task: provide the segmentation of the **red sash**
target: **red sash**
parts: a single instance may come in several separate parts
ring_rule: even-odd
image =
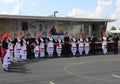
[[[58,42],[57,46],[60,47],[60,44]]]
[[[106,48],[108,49],[108,44],[106,44]]]
[[[69,44],[69,41],[66,41],[65,44]]]

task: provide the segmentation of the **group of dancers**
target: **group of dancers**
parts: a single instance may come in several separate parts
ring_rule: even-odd
[[[89,38],[87,34],[83,38],[82,34],[80,34],[78,39],[75,38],[77,37],[73,34],[71,38],[70,38],[68,34],[66,33],[63,39],[61,39],[60,34],[59,36],[58,34],[56,39],[53,38],[51,33],[49,34],[47,38],[43,38],[42,35],[43,34],[40,34],[33,39],[31,37],[29,33],[27,36],[16,33],[15,36],[14,41],[12,38],[10,33],[5,33],[2,37],[1,41],[2,43],[2,52],[1,56],[2,64],[4,70],[7,71],[8,69],[9,64],[10,64],[15,61],[26,61],[27,59],[31,59],[31,55],[33,55],[35,59],[36,58],[44,58],[46,55],[46,51],[49,58],[53,57],[54,52],[56,52],[58,57],[61,57],[62,51],[64,51],[64,53],[66,56],[69,55],[69,49],[72,53],[73,57],[76,55],[77,49],[78,51],[80,56],[84,54],[82,53],[85,52],[85,55],[88,55],[90,50],[90,48],[93,54],[95,53],[95,39],[93,35],[89,40]],[[103,53],[106,54],[107,54],[108,47],[107,38],[107,37],[105,33],[102,37],[102,45]],[[117,42],[119,40],[118,36],[117,38]],[[64,48],[63,46],[64,44]],[[33,49],[32,47],[33,45]],[[115,41],[115,38],[114,39]],[[32,54],[33,53],[35,54]]]

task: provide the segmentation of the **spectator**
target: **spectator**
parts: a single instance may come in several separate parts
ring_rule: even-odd
[[[114,54],[118,54],[118,44],[119,38],[116,33],[113,38],[114,44]]]
[[[53,27],[50,32],[52,35],[56,35],[56,30],[54,26]]]
[[[96,44],[95,43],[96,40],[93,34],[91,37],[91,54],[94,55],[95,55],[96,50],[95,47]]]
[[[67,32],[66,33],[64,39],[64,52],[67,57],[68,57],[70,50],[70,39]]]

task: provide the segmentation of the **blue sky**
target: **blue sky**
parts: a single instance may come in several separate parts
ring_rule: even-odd
[[[57,10],[60,13],[57,13],[57,16],[60,17],[70,17],[87,18],[101,18],[101,19],[105,18],[114,19],[118,19],[118,21],[111,23],[108,25],[108,29],[109,29],[113,26],[117,27],[119,29],[120,27],[119,22],[120,24],[119,18],[120,20],[120,8],[119,3],[120,5],[120,0],[0,0],[0,14],[5,14],[20,15],[18,14],[25,15],[42,16],[46,16],[53,15],[53,12]],[[19,4],[19,2],[20,1],[23,3]],[[21,11],[18,10],[22,9],[21,10]]]
[[[67,16],[68,13],[74,8],[78,8],[86,10],[90,10],[94,11],[94,9],[96,6],[97,0],[89,0],[89,2],[86,0],[87,1],[81,0],[21,0],[22,2],[22,14],[25,15],[41,15],[39,16],[45,15],[49,15],[53,14],[53,12],[57,10],[58,12],[59,10],[58,16],[62,16],[63,17]],[[19,2],[19,0],[0,0],[0,12],[9,11],[11,11]],[[85,5],[86,3],[86,7]],[[92,4],[89,4],[90,3]]]

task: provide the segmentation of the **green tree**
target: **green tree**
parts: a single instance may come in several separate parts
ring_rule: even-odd
[[[111,29],[112,30],[116,30],[116,27],[113,26]]]

